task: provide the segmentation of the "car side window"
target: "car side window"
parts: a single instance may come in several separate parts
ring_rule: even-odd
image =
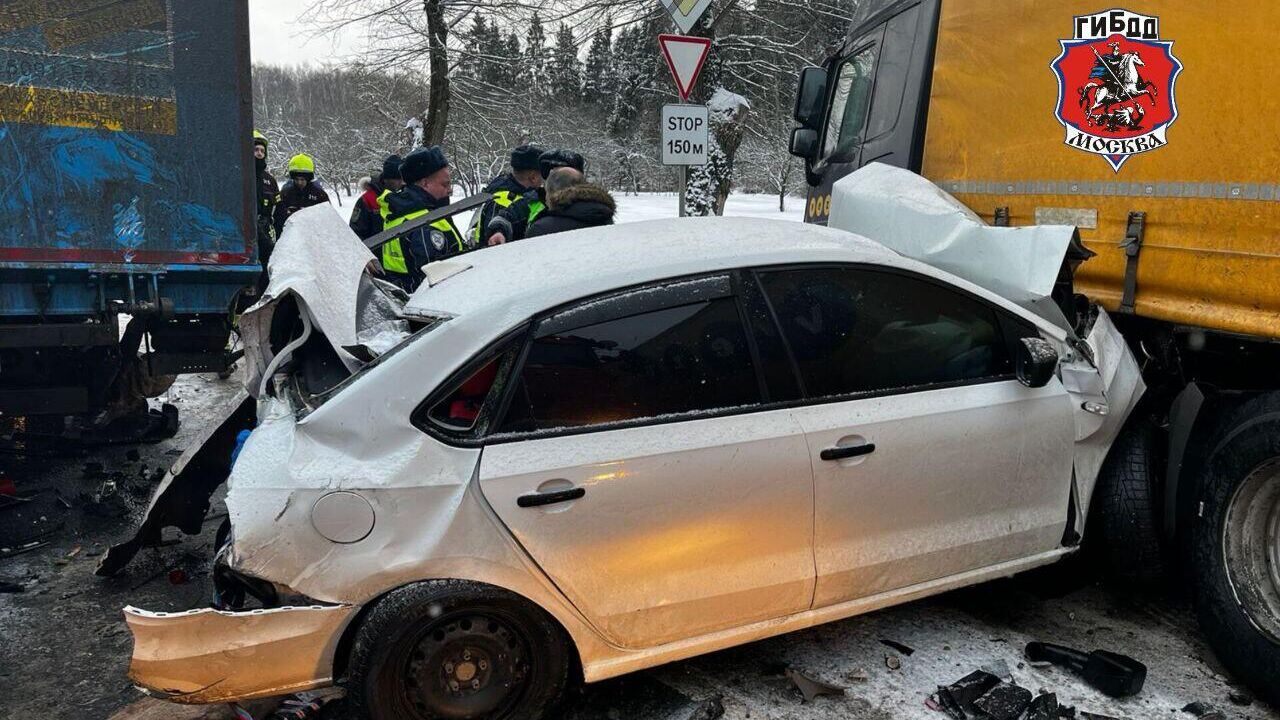
[[[847,157],[857,146],[862,137],[871,100],[877,51],[876,46],[870,46],[851,56],[840,65],[832,97],[823,147],[822,157],[840,160]]]
[[[807,397],[815,397],[909,389],[936,384],[961,382],[1006,376],[1013,371],[1007,342],[994,309],[977,299],[931,281],[897,273],[855,268],[832,267],[758,272],[758,276],[800,373]]]
[[[760,402],[761,389],[735,297],[722,297],[618,317],[574,328],[551,327],[535,334],[512,391],[507,411],[496,432],[502,434],[575,428],[728,408]]]

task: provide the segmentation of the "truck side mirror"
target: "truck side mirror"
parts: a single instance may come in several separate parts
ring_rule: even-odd
[[[817,132],[812,129],[801,127],[792,129],[789,145],[789,154],[809,160],[814,159],[817,153]]]
[[[799,80],[793,114],[794,119],[803,127],[817,130],[821,121],[827,82],[827,71],[821,67],[812,66],[804,68],[801,72]]]
[[[1051,343],[1041,338],[1033,337],[1020,338],[1017,350],[1016,367],[1016,378],[1024,385],[1031,388],[1044,387],[1054,375],[1059,359],[1058,353]]]

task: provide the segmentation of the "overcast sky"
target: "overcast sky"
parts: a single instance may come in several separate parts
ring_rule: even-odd
[[[343,55],[352,56],[363,50],[363,38],[357,30],[347,30],[335,39],[327,36],[316,38],[310,36],[311,27],[297,22],[298,17],[312,4],[312,0],[250,0],[250,13],[252,58],[255,63],[284,65],[297,64],[323,64]]]

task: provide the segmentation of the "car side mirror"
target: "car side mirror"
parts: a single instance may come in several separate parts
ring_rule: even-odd
[[[1031,388],[1044,387],[1054,375],[1059,359],[1057,351],[1051,343],[1039,337],[1027,337],[1020,339],[1017,351],[1016,366],[1017,379],[1024,385]]]
[[[797,93],[793,111],[793,118],[803,127],[815,130],[819,127],[824,103],[827,80],[827,72],[823,67],[805,67],[801,72],[797,88]]]
[[[818,139],[816,130],[801,127],[792,129],[789,145],[789,154],[811,161],[816,156]]]

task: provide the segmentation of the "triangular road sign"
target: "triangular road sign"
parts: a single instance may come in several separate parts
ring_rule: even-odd
[[[710,4],[712,0],[661,0],[662,4],[682,33],[689,33]]]
[[[707,38],[666,34],[661,34],[658,39],[666,62],[675,81],[681,99],[687,102],[709,52],[711,41]]]

